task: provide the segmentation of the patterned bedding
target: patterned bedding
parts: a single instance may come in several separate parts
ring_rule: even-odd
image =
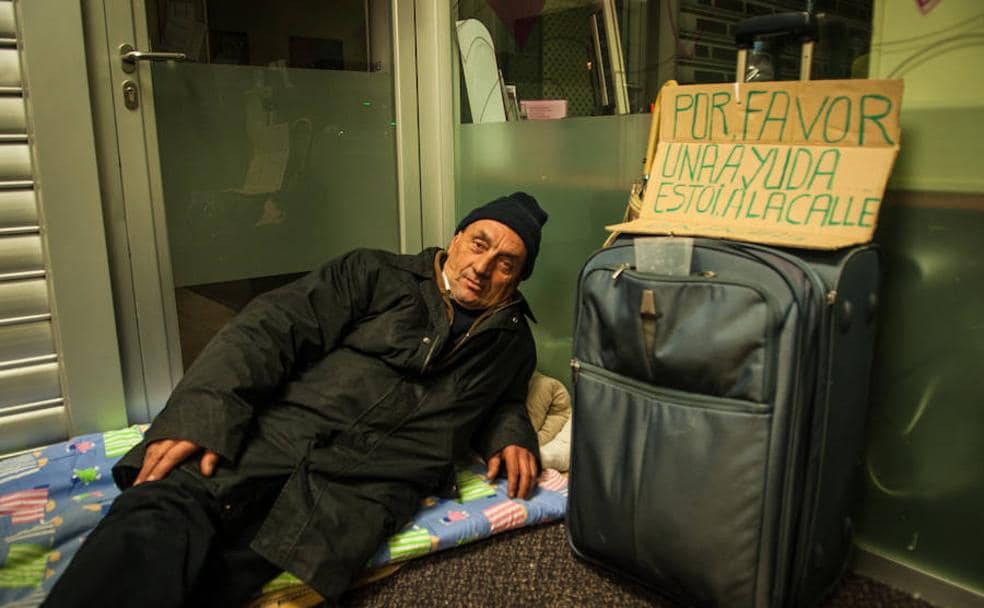
[[[120,430],[86,435],[40,449],[0,459],[0,607],[38,606],[76,552],[88,533],[105,514],[118,492],[112,481],[111,468],[120,457],[142,438],[143,427],[134,426]],[[539,486],[529,501],[506,497],[505,480],[489,483],[484,479],[484,467],[476,465],[458,472],[459,499],[426,498],[415,520],[381,546],[366,566],[375,568],[471,542],[515,528],[551,521],[563,517],[566,510],[567,478],[550,468],[541,473]]]

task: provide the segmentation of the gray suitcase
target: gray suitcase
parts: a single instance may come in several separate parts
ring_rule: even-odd
[[[735,607],[815,606],[843,572],[851,542],[851,506],[858,494],[879,278],[879,255],[872,245],[830,252],[792,251],[733,241],[694,238],[690,275],[676,276],[635,270],[634,240],[628,238],[595,253],[585,264],[579,277],[573,362],[574,400],[572,451],[567,527],[571,545],[579,556],[662,589],[690,604]]]

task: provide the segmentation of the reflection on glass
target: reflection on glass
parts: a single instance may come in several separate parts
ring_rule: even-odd
[[[462,82],[462,122],[485,122],[472,109],[488,100],[505,107],[507,118],[552,118],[602,115],[647,110],[645,79],[646,14],[650,12],[649,2],[626,2],[620,9],[614,0],[595,1],[591,0],[524,2],[464,0],[452,4],[452,17],[456,22],[456,44],[460,51]],[[471,59],[487,46],[494,64],[475,66]],[[470,86],[476,80],[496,87],[492,95],[486,87],[476,89]],[[475,70],[485,73],[476,77]]]
[[[388,2],[296,0],[279,4],[254,0],[159,0],[148,3],[148,23],[153,50],[184,52],[194,61],[151,65],[165,213],[184,365],[188,366],[210,337],[254,296],[282,284],[356,246],[399,249],[399,228],[395,160],[395,133]]]
[[[460,163],[456,173],[457,213],[459,218],[477,204],[516,190],[523,190],[535,196],[551,217],[545,227],[535,273],[519,286],[538,320],[532,327],[538,350],[538,370],[564,381],[570,378],[569,367],[574,319],[574,301],[578,272],[584,260],[603,243],[608,234],[604,225],[618,222],[622,217],[630,184],[640,173],[650,117],[636,114],[571,120],[526,121],[516,124],[460,125],[457,129],[455,147]]]
[[[682,84],[729,82],[735,79],[734,25],[743,19],[777,12],[813,10],[821,30],[814,54],[813,79],[866,77],[871,30],[872,1],[842,2],[828,0],[544,0],[521,2],[501,0],[458,0],[451,3],[456,48],[460,69],[461,123],[476,123],[647,112],[661,85],[672,78]],[[781,35],[761,39],[757,45],[763,61],[772,67],[769,79],[788,80],[798,78],[800,42]]]
[[[152,50],[185,53],[190,61],[203,63],[263,66],[278,65],[289,68],[376,71],[388,61],[389,32],[382,30],[380,21],[386,21],[388,1],[346,0],[327,2],[320,0],[295,0],[275,4],[265,0],[147,0],[147,20]],[[371,20],[380,31],[375,32],[366,29]]]

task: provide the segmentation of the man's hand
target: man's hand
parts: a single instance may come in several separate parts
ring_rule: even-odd
[[[498,474],[501,462],[505,460],[508,483],[508,496],[512,498],[517,496],[526,499],[535,486],[537,478],[537,465],[535,456],[529,451],[519,445],[509,445],[491,456],[488,460],[487,479],[492,480]]]
[[[173,468],[203,449],[192,441],[182,440],[165,439],[152,442],[147,446],[142,467],[133,485],[138,485],[146,481],[153,481],[164,478]],[[219,458],[218,454],[210,450],[205,449],[200,461],[200,471],[204,476],[209,477],[213,474]]]

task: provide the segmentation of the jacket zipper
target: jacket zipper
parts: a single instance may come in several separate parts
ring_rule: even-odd
[[[447,355],[449,357],[459,350],[467,340],[477,333],[475,330],[478,326],[494,316],[501,311],[520,302],[521,301],[517,299],[510,302],[503,304],[498,307],[487,312],[479,317],[466,332],[455,344],[452,349]],[[439,340],[434,339],[432,343],[424,362],[421,373],[426,372],[433,356],[436,353]],[[453,322],[453,320],[449,320],[449,327]]]
[[[503,310],[518,303],[520,300],[517,299],[510,302],[503,304],[496,308],[480,316],[457,342],[448,354],[449,357],[460,349],[468,339],[480,332],[475,331],[479,325],[483,324],[490,319]]]
[[[433,339],[430,348],[425,358],[422,368],[422,372],[427,370],[429,364],[438,345],[441,340]]]

